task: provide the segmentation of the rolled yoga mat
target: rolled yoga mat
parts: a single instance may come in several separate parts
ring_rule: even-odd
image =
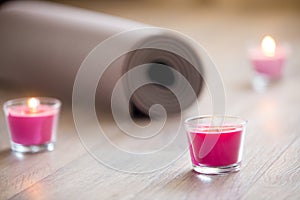
[[[124,31],[151,26],[117,17],[49,2],[27,1],[13,1],[1,5],[0,12],[0,80],[24,88],[29,91],[36,91],[40,94],[71,100],[74,81],[79,68],[86,57],[94,47],[111,36]],[[196,69],[185,59],[178,55],[165,50],[149,48],[141,48],[119,57],[112,63],[101,78],[95,95],[97,104],[102,108],[110,108],[112,92],[120,77],[134,67],[144,64],[149,64],[144,76],[159,84],[146,84],[134,91],[130,99],[130,111],[137,113],[148,114],[150,107],[154,104],[161,104],[169,114],[177,113],[191,105],[196,100],[184,93],[186,85],[178,83],[176,75],[171,71],[161,65],[172,67],[186,78],[197,96],[199,96],[202,87],[203,79]],[[201,68],[201,60],[196,51],[184,38],[166,34],[163,30],[160,34],[160,32],[145,34],[134,46],[141,47],[154,44],[171,46],[181,52],[187,57],[193,59]],[[177,97],[167,88],[170,86],[178,87],[184,100],[181,109]],[[138,77],[129,77],[123,87],[127,94],[131,92],[131,83]],[[118,48],[118,46],[111,46],[110,48]]]

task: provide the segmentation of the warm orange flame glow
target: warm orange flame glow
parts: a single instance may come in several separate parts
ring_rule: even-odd
[[[36,98],[30,98],[29,100],[28,98],[27,105],[32,112],[35,112],[36,111],[38,106],[40,105],[40,101]]]
[[[264,37],[261,43],[261,46],[263,54],[269,57],[273,57],[275,54],[276,47],[276,43],[274,39],[270,36],[268,35]]]

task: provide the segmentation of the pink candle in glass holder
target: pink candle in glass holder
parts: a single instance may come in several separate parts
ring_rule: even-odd
[[[191,158],[194,165],[198,165],[198,163],[208,166],[226,166],[234,164],[240,162],[240,153],[239,153],[241,146],[241,142],[243,130],[242,126],[238,127],[232,126],[224,126],[218,128],[204,127],[200,127],[194,132],[189,133],[191,138],[194,138],[190,142],[190,152],[194,152],[191,154]],[[202,151],[206,153],[202,148],[206,148],[204,146],[205,140],[209,140],[208,139],[212,141],[216,141],[214,145],[206,155],[199,153]]]
[[[31,98],[27,99],[23,98],[9,101],[4,104],[4,109],[9,130],[11,139],[11,147],[13,151],[22,152],[38,152],[44,150],[48,150],[50,151],[54,149],[54,145],[56,133],[57,122],[61,103],[57,99],[47,98]]]
[[[275,40],[271,36],[267,35],[263,39],[260,47],[250,48],[248,54],[251,62],[253,66],[256,73],[253,84],[254,88],[259,90],[264,88],[268,85],[270,81],[278,79],[282,76],[285,62],[288,54],[288,48],[281,46],[277,46]]]
[[[249,54],[250,58],[255,70],[257,73],[265,75],[269,77],[276,78],[280,77],[282,74],[284,64],[286,59],[287,53],[285,48],[281,47],[280,46],[276,47],[276,43],[274,39],[270,36],[265,36],[262,41],[261,44],[261,48],[256,48],[250,49]]]
[[[194,171],[206,174],[224,174],[240,170],[242,157],[243,143],[245,133],[246,121],[237,117],[227,116],[201,116],[197,117],[193,117],[185,120],[185,127],[187,135],[191,159]]]

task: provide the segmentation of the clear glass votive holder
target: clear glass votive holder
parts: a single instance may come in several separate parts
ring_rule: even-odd
[[[244,120],[238,117],[228,116],[199,116],[186,119],[184,123],[188,141],[193,170],[199,173],[206,174],[225,174],[231,172],[235,172],[240,170],[241,164],[244,140],[247,121]]]
[[[50,151],[54,150],[54,143],[56,140],[56,134],[59,115],[61,103],[58,99],[43,97],[36,98],[22,98],[18,99],[10,100],[4,103],[3,107],[10,136],[11,144],[11,149],[16,152],[25,153],[34,153],[42,151]]]

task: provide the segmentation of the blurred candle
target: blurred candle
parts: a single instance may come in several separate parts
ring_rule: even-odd
[[[282,76],[284,64],[286,60],[287,54],[287,49],[281,46],[277,46],[275,39],[268,35],[262,39],[260,47],[255,47],[250,49],[249,52],[249,57],[253,66],[257,76],[254,80],[254,87],[262,87],[267,86],[271,79],[272,80],[278,79]]]
[[[11,146],[12,150],[19,152],[38,152],[44,150],[53,150],[56,132],[56,122],[58,117],[60,106],[60,101],[50,98],[23,98],[9,101],[4,104],[4,109],[11,138]]]

